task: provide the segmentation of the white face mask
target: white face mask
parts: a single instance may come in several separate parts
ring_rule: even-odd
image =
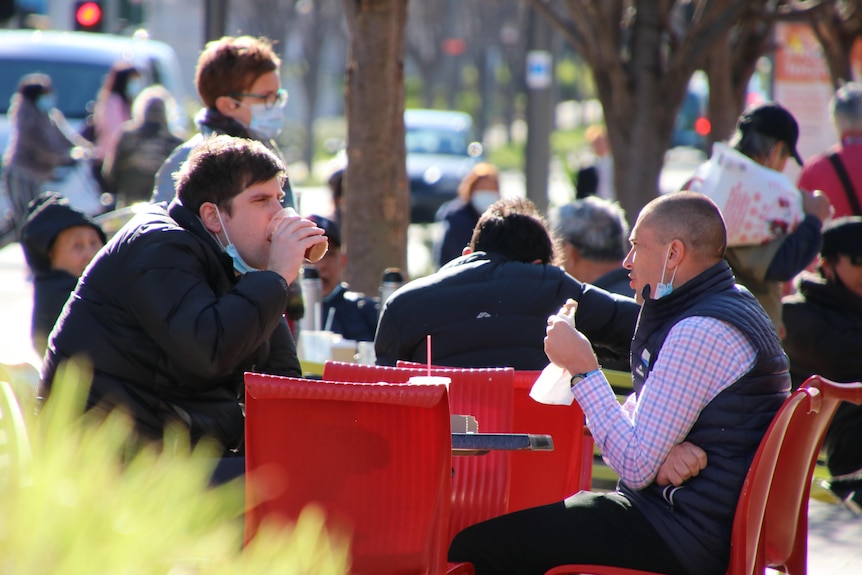
[[[217,216],[228,243],[226,247],[222,246],[224,249],[226,254],[232,258],[234,270],[241,275],[246,273],[260,270],[249,265],[241,256],[238,252],[235,246],[230,239],[226,227],[223,222],[220,214],[220,210],[217,209]],[[221,240],[216,236],[215,236],[220,245],[221,247]]]
[[[251,117],[249,129],[257,133],[265,139],[276,139],[282,130],[284,125],[284,111],[282,107],[276,105],[268,109],[264,103],[259,103],[250,105]]]
[[[654,297],[653,299],[659,299],[668,295],[673,292],[673,283],[677,269],[674,269],[672,277],[668,283],[663,283],[665,276],[666,268],[669,255],[670,245],[669,245],[667,250],[662,272],[661,277],[661,281],[657,284]]]
[[[498,191],[494,190],[475,190],[470,198],[470,202],[479,214],[483,214],[493,203],[500,199],[500,195]]]

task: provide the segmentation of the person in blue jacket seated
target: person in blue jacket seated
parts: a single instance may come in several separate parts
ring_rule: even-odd
[[[342,280],[347,258],[347,252],[343,244],[339,226],[334,221],[319,215],[312,215],[307,218],[323,229],[329,242],[329,248],[326,254],[318,261],[312,264],[317,268],[321,280],[322,308],[322,321],[329,331],[340,334],[346,339],[358,341],[373,341],[377,325],[379,305],[377,299],[349,289],[349,285]]]

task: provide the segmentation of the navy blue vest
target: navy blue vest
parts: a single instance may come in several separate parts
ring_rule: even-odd
[[[695,316],[710,317],[729,323],[745,335],[757,354],[753,369],[720,393],[703,409],[686,439],[705,450],[708,458],[707,468],[680,487],[660,487],[655,483],[640,491],[632,490],[621,482],[620,490],[635,503],[689,571],[704,575],[724,573],[728,564],[732,523],[740,490],[754,454],[766,429],[788,394],[790,387],[787,359],[771,321],[755,298],[744,288],[735,284],[734,277],[726,262],[722,261],[659,300],[645,299],[633,340],[631,362],[634,388],[637,393],[648,383],[648,375],[659,356],[666,337],[671,328],[685,318]]]

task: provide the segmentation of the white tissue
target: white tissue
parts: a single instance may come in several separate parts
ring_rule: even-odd
[[[554,405],[571,405],[574,399],[571,389],[571,376],[567,370],[550,362],[542,372],[533,385],[529,394],[531,398],[540,403]],[[555,315],[574,327],[574,310],[566,316],[562,310]]]

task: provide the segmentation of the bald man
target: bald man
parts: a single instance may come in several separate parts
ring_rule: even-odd
[[[769,317],[751,293],[737,284],[724,256],[727,233],[718,207],[703,194],[680,192],[656,198],[642,210],[630,236],[632,246],[624,262],[641,309],[631,351],[634,393],[622,407],[601,371],[588,339],[560,317],[549,318],[544,348],[550,360],[572,372],[572,394],[584,410],[593,437],[607,462],[621,478],[615,493],[580,492],[561,502],[499,517],[463,530],[451,543],[449,561],[472,561],[478,575],[511,573],[540,574],[557,565],[574,563],[609,565],[671,574],[723,574],[729,561],[731,525],[740,490],[759,441],[791,389],[787,361]]]

